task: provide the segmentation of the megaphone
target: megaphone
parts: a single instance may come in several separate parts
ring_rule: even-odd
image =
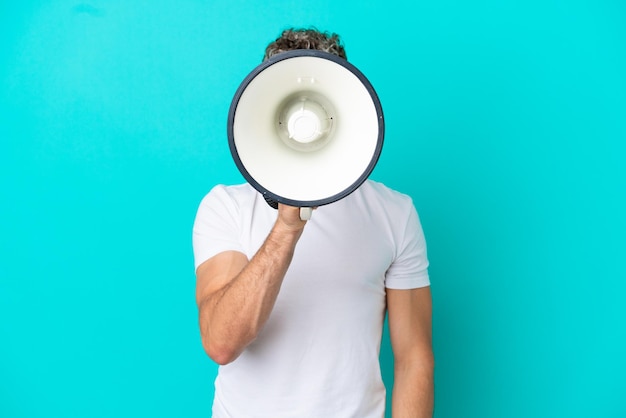
[[[360,186],[370,175],[380,157],[384,136],[384,122],[381,104],[372,85],[358,69],[341,57],[317,50],[292,50],[275,55],[252,70],[238,87],[229,109],[227,130],[230,151],[237,167],[248,183],[261,193],[267,202],[274,208],[280,203],[302,208],[301,219],[310,219],[312,208],[328,204],[346,197]]]

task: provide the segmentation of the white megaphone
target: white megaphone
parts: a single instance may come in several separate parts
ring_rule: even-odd
[[[316,50],[294,50],[277,54],[258,66],[243,80],[232,101],[228,117],[228,137],[230,150],[237,167],[245,178],[265,199],[274,209],[280,203],[301,208],[301,218],[305,220],[311,217],[311,208],[331,203],[349,195],[365,181],[375,167],[382,149],[384,134],[384,122],[381,104],[371,84],[357,68],[338,56]]]

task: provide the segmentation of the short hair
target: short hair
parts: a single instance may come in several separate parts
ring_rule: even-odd
[[[327,52],[338,56],[347,60],[345,49],[338,34],[320,31],[314,28],[306,29],[303,28],[299,29],[292,28],[284,30],[280,36],[266,47],[265,53],[263,61],[265,61],[271,57],[282,52],[301,49],[312,49]]]

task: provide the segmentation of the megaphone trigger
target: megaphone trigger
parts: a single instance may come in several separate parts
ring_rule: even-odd
[[[312,216],[312,212],[313,208],[309,207],[301,207],[300,210],[300,219],[304,221],[306,221],[310,220]]]

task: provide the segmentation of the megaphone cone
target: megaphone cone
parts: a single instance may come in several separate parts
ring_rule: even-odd
[[[338,56],[317,50],[294,50],[275,55],[254,69],[243,81],[237,90],[230,107],[227,130],[230,150],[236,165],[245,178],[271,204],[281,203],[299,207],[316,207],[334,202],[350,194],[364,182],[375,167],[382,149],[384,134],[384,123],[382,109],[377,95],[367,78],[354,66]]]

